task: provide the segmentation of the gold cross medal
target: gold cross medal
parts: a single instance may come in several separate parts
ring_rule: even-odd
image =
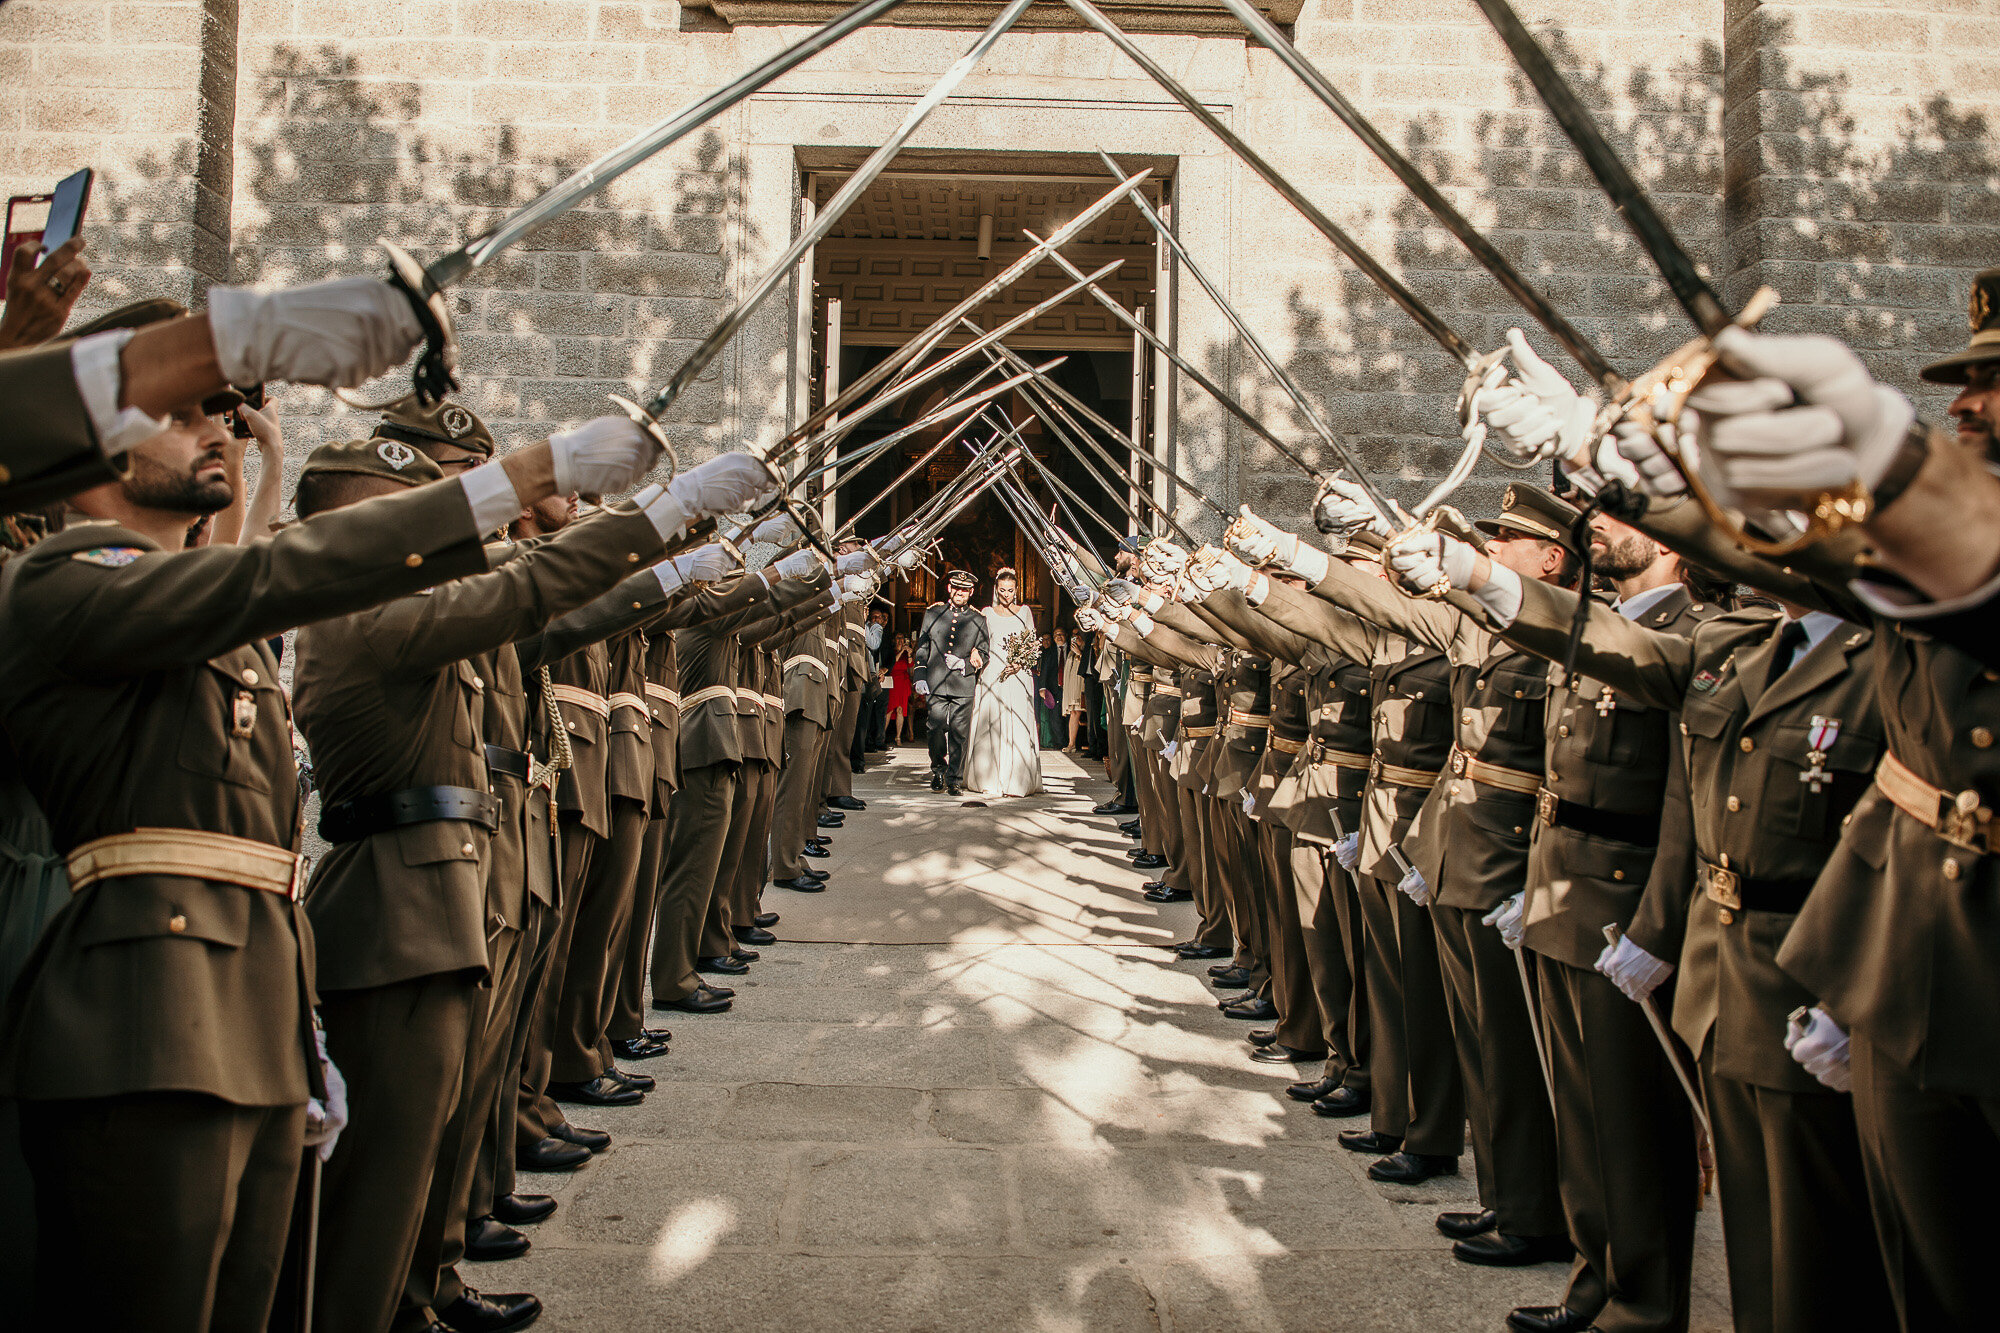
[[[1833,744],[1837,741],[1841,727],[1841,719],[1814,715],[1811,719],[1808,736],[1810,767],[1800,775],[1800,781],[1810,784],[1811,792],[1819,793],[1831,776],[1823,766]]]

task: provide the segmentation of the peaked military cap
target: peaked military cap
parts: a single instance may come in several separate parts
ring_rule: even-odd
[[[1572,531],[1581,512],[1548,490],[1522,483],[1512,483],[1507,486],[1499,515],[1494,519],[1476,521],[1473,526],[1480,532],[1495,538],[1528,536],[1556,543],[1575,556],[1581,557]]]
[[[2000,362],[2000,268],[1989,268],[1975,275],[1970,293],[1968,315],[1970,338],[1967,348],[1921,368],[1920,377],[1927,381],[1946,384],[1964,384],[1968,381],[1970,368],[1976,365]]]
[[[444,479],[444,473],[437,463],[411,445],[394,439],[373,438],[366,440],[324,444],[314,449],[303,463],[300,480],[312,473],[352,473],[378,477],[413,488]]]
[[[947,578],[947,585],[954,588],[975,589],[978,584],[977,577],[967,570],[959,569],[952,572]]]
[[[461,404],[446,399],[426,408],[412,395],[385,413],[375,432],[376,437],[403,442],[421,449],[441,443],[492,457],[495,451],[494,437],[482,419]]]

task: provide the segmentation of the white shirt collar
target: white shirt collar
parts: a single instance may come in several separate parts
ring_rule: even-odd
[[[1636,621],[1682,586],[1676,582],[1640,592],[1627,599],[1622,599],[1614,604],[1614,609],[1627,619]]]

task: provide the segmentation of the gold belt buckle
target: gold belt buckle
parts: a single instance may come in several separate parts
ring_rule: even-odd
[[[1959,793],[1948,805],[1941,797],[1937,832],[1945,840],[1963,849],[1983,854],[1990,850],[1990,829],[1991,811],[1981,806],[1978,791],[1968,789]]]
[[[1467,755],[1461,750],[1454,750],[1451,757],[1451,771],[1456,776],[1464,776],[1467,769]]]
[[[1551,789],[1543,788],[1536,793],[1536,808],[1537,816],[1544,825],[1553,826],[1555,823],[1559,799]]]
[[[1740,878],[1735,872],[1717,867],[1706,866],[1708,897],[1719,905],[1734,911],[1741,911],[1743,906],[1740,894]]]

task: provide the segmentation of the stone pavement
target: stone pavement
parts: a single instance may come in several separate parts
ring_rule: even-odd
[[[866,1330],[1377,1330],[1496,1329],[1509,1306],[1559,1299],[1564,1268],[1488,1271],[1457,1264],[1431,1224],[1439,1209],[1473,1206],[1472,1170],[1414,1190],[1373,1184],[1333,1137],[1347,1123],[1320,1119],[1280,1095],[1291,1072],[1248,1063],[1240,1024],[1220,1016],[1198,965],[1172,962],[1152,944],[1186,936],[1192,908],[1146,905],[1111,820],[1087,814],[1106,784],[1063,755],[1044,752],[1049,794],[970,808],[928,790],[922,752],[904,749],[855,785],[871,806],[835,835],[831,891],[815,896],[768,890],[781,938],[736,986],[736,1011],[722,1017],[675,1016],[672,1053],[643,1065],[661,1084],[641,1107],[577,1113],[615,1136],[615,1147],[577,1174],[522,1179],[563,1201],[524,1260],[466,1270],[480,1289],[537,1291],[548,1307],[541,1329],[862,1332]],[[1702,1215],[1695,1328],[1729,1327],[1714,1206]]]

